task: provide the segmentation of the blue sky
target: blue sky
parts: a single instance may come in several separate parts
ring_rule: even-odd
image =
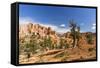
[[[58,7],[54,6],[56,7],[50,6],[46,6],[28,5],[20,4],[19,7],[19,20],[20,24],[25,24],[30,22],[34,24],[41,24],[43,26],[47,27],[51,27],[52,29],[57,31],[58,32],[64,33],[65,32],[70,31],[69,25],[69,21],[73,19],[76,23],[78,25],[81,27],[81,32],[95,32],[96,22],[96,9],[90,8],[84,8],[68,7]]]

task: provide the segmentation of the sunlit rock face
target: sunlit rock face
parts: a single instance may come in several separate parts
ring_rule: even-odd
[[[37,37],[38,37],[37,40],[41,40],[45,37],[49,37],[48,36],[51,38],[52,44],[57,44],[58,46],[60,42],[60,38],[63,38],[66,44],[70,45],[70,47],[73,43],[73,39],[71,35],[71,32],[67,32],[60,34],[53,30],[52,29],[51,27],[41,26],[43,25],[37,24],[29,23],[27,24],[20,24],[19,27],[19,39],[20,41],[24,40],[28,41],[32,39],[31,38],[33,34]],[[83,32],[85,33],[81,33],[81,36],[78,42],[77,41],[76,39],[76,43],[80,45],[81,46],[85,44],[85,45],[89,43],[87,43],[87,37],[86,39],[87,35],[91,34],[91,32]],[[94,36],[96,35],[94,34],[93,34]],[[95,43],[95,41],[92,42]],[[96,39],[95,37],[94,40]]]
[[[50,36],[52,40],[54,43],[58,43],[59,39],[59,38],[56,33],[57,32],[53,31],[50,27],[45,27],[38,24],[34,24],[30,23],[28,24],[23,24],[19,25],[19,39],[25,39],[26,36],[28,36],[28,37],[32,35],[34,33],[37,37],[38,35],[40,40],[41,39],[45,37],[46,36]]]

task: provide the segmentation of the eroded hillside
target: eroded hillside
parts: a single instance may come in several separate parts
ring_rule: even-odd
[[[20,64],[35,63],[39,63],[52,62],[56,62],[71,61],[88,60],[92,60],[96,59],[96,37],[95,33],[88,32],[82,33],[81,33],[77,31],[76,34],[75,39],[73,39],[73,36],[71,32],[66,32],[62,34],[55,32],[57,31],[52,30],[52,28],[39,25],[40,24],[36,24],[28,23],[30,24],[25,24],[19,25],[19,45],[20,43],[19,48],[19,62]],[[74,45],[73,43],[74,41]]]

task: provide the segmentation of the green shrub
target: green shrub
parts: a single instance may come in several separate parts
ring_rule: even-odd
[[[88,51],[90,51],[90,52],[94,50],[94,48],[89,48]]]
[[[87,40],[88,44],[93,44],[93,35],[92,34],[88,34],[87,36]]]

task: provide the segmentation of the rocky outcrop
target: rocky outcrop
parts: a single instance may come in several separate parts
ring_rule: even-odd
[[[42,39],[47,36],[50,36],[51,38],[52,44],[59,44],[60,42],[60,38],[63,38],[64,39],[66,44],[68,45],[72,45],[73,41],[72,37],[70,32],[64,33],[65,34],[60,34],[56,33],[53,29],[52,31],[52,28],[48,27],[45,27],[38,24],[34,24],[30,23],[29,24],[25,24],[19,25],[19,38],[20,42],[23,42],[26,38],[26,40],[30,40],[30,39],[34,33],[36,37],[37,35],[38,38],[37,39],[38,41]],[[85,44],[86,45],[87,44],[87,40],[86,36],[90,34],[91,34],[91,32],[84,32],[86,33],[81,33],[81,36],[79,42],[77,43],[81,45]],[[92,32],[93,36],[95,36],[95,33],[93,33]],[[28,37],[28,38],[25,37],[29,36]]]

